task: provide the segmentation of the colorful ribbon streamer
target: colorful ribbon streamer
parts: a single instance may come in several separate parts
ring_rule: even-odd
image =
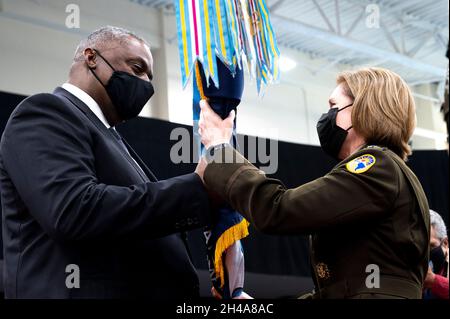
[[[174,0],[175,6],[183,88],[186,86],[198,60],[202,64],[206,77],[211,79],[214,85],[219,88],[220,84],[218,80],[216,56],[233,72],[237,67],[241,68],[245,65],[251,77],[256,80],[258,93],[262,92],[262,86],[279,81],[279,52],[274,31],[270,22],[270,16],[265,0]]]

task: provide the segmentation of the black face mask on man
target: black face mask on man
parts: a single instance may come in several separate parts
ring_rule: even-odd
[[[345,140],[349,130],[353,127],[351,125],[348,129],[344,129],[336,125],[336,121],[337,113],[353,105],[354,104],[350,104],[340,109],[336,108],[332,108],[326,113],[322,114],[316,126],[321,146],[324,151],[329,155],[338,160],[339,160],[338,156],[341,148]]]
[[[137,116],[154,93],[153,85],[149,82],[123,71],[116,71],[108,61],[97,51],[95,51],[113,71],[112,75],[105,86],[91,67],[91,71],[96,78],[102,85],[105,89],[118,114],[122,120],[128,120]]]
[[[433,266],[433,272],[438,274],[441,273],[446,263],[446,259],[444,251],[442,247],[442,245],[440,245],[430,250],[430,261],[432,262]]]

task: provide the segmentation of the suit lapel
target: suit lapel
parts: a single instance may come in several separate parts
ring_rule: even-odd
[[[139,156],[134,150],[128,143],[125,139],[122,138],[123,141],[131,155],[136,161],[140,167],[141,167],[144,172],[152,182],[157,182],[158,180],[154,174],[153,173],[142,160]]]
[[[111,133],[108,129],[92,111],[91,111],[87,105],[71,93],[60,87],[59,87],[55,89],[54,94],[65,97],[67,99],[75,106],[86,115],[91,122],[101,131],[106,135],[112,138]]]
[[[57,87],[53,93],[57,95],[65,97],[67,99],[82,112],[86,115],[89,120],[108,138],[114,142],[118,147],[117,147],[122,154],[127,160],[135,169],[144,181],[146,182],[149,180],[156,183],[157,180],[155,176],[139,157],[135,151],[131,147],[124,139],[122,139],[126,146],[130,154],[127,153],[108,129],[100,120],[90,109],[87,105],[75,96],[61,87]],[[137,167],[136,161],[138,164],[142,169],[142,170]],[[144,173],[144,176],[141,174]]]

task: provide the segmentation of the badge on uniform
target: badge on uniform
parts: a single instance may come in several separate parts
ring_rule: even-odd
[[[358,157],[348,162],[346,165],[347,170],[353,173],[359,174],[367,171],[375,164],[376,160],[374,156],[370,154],[365,154],[363,155]]]

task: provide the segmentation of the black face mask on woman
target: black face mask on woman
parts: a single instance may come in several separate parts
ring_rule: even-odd
[[[140,78],[123,71],[116,71],[108,61],[97,51],[96,52],[106,63],[113,71],[113,73],[105,86],[91,67],[91,71],[96,78],[102,85],[105,89],[118,114],[122,120],[128,120],[137,116],[154,93],[154,89],[151,83]]]
[[[337,113],[353,105],[354,104],[350,104],[340,109],[336,108],[332,108],[326,113],[322,114],[316,126],[321,146],[324,151],[329,155],[338,160],[339,160],[338,155],[348,133],[348,132],[352,127],[351,125],[348,129],[344,129],[336,125],[336,121]]]

